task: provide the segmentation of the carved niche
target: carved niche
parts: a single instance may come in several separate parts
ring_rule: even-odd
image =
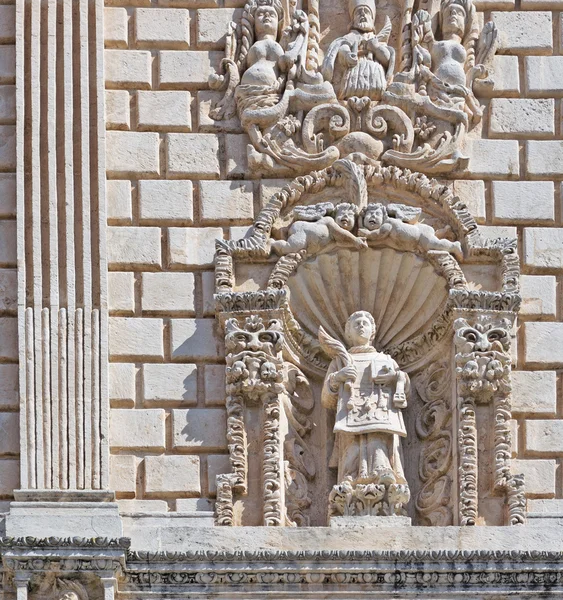
[[[466,207],[448,188],[422,174],[388,166],[359,154],[297,179],[277,193],[262,210],[244,240],[216,242],[216,312],[226,331],[228,432],[231,472],[218,476],[217,525],[325,525],[337,516],[380,518],[397,515],[420,525],[521,524],[526,516],[522,478],[510,472],[510,341],[519,304],[519,266],[515,239],[484,240]],[[350,336],[350,322],[360,310],[362,333]]]
[[[211,76],[209,85],[223,94],[209,114],[218,124],[237,115],[251,142],[248,146],[248,166],[255,175],[289,177],[328,167],[338,159],[360,152],[387,165],[413,168],[427,174],[451,173],[466,168],[468,161],[462,150],[464,135],[481,121],[484,110],[475,94],[492,89],[490,66],[497,47],[498,31],[491,21],[480,27],[473,0],[443,0],[438,4],[421,0],[418,4],[390,5],[378,10],[375,0],[348,0],[349,26],[347,33],[335,39],[325,48],[321,48],[319,0],[308,0],[306,10],[299,9],[296,2],[277,0],[248,0],[239,22],[228,25],[226,48],[220,72]]]

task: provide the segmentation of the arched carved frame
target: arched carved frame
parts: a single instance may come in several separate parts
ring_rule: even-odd
[[[303,328],[290,306],[287,282],[307,258],[306,252],[287,254],[274,263],[265,288],[252,292],[236,291],[234,264],[267,262],[270,251],[270,239],[275,222],[298,204],[311,204],[331,187],[346,201],[365,207],[372,197],[418,207],[447,226],[463,247],[464,260],[499,265],[501,283],[499,291],[483,291],[468,283],[458,261],[446,252],[426,252],[423,257],[446,283],[447,297],[441,312],[424,331],[400,343],[383,348],[411,375],[427,413],[418,416],[417,433],[424,445],[419,472],[424,487],[416,500],[417,511],[423,522],[431,525],[476,524],[478,513],[476,423],[471,418],[471,404],[485,401],[477,390],[467,391],[459,368],[460,352],[454,349],[452,361],[440,361],[437,356],[452,345],[454,322],[464,318],[471,324],[477,320],[487,328],[503,317],[509,329],[513,326],[520,303],[519,288],[519,263],[515,240],[504,238],[492,240],[484,239],[465,204],[446,186],[419,173],[366,160],[361,155],[335,162],[332,167],[297,178],[274,196],[257,217],[248,235],[242,241],[217,241],[216,262],[216,313],[222,324],[233,318],[260,316],[266,324],[275,321],[283,335],[283,359],[312,376],[325,376],[328,361],[314,335]],[[505,495],[507,506],[506,524],[523,523],[525,510],[522,478],[510,475],[510,434],[507,423],[510,416],[510,369],[503,376],[508,380],[502,391],[487,398],[495,404],[495,493]],[[230,510],[234,493],[246,494],[245,469],[239,461],[245,453],[244,424],[235,406],[244,402],[243,398],[231,403],[227,388],[227,409],[229,413],[229,431],[240,434],[229,440],[233,472],[218,477],[218,523],[234,524]],[[444,510],[447,477],[457,479],[452,501],[456,506],[452,514]],[[285,517],[281,491],[278,517],[272,525],[297,524]],[[443,452],[442,466],[429,470],[422,462],[430,456],[434,459]],[[451,385],[438,385],[439,374],[448,372]],[[453,442],[444,444],[443,427],[449,428]],[[283,488],[283,473],[278,473],[279,487]],[[510,361],[507,345],[501,352]],[[283,450],[280,445],[280,459],[283,463]],[[457,464],[452,458],[457,453]]]

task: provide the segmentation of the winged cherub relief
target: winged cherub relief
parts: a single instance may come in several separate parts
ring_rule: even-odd
[[[271,240],[271,249],[279,255],[306,251],[310,254],[315,254],[326,248],[331,244],[354,246],[359,249],[367,248],[367,244],[363,238],[355,236],[352,232],[356,224],[357,216],[359,211],[356,205],[344,202],[336,205],[327,202],[309,206],[299,206],[294,208],[293,212],[295,221],[289,226],[287,240]]]
[[[417,222],[422,210],[400,205],[391,204],[387,207],[380,203],[370,203],[361,214],[358,235],[367,240],[370,245],[381,245],[408,252],[426,252],[430,250],[447,252],[453,254],[458,261],[463,258],[461,243],[438,238],[433,227],[426,224]]]

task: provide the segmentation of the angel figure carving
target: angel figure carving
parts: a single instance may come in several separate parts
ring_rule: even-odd
[[[359,236],[366,239],[370,245],[382,245],[403,251],[412,252],[418,252],[439,251],[451,253],[458,260],[462,260],[463,256],[462,248],[460,243],[438,238],[433,227],[426,224],[417,222],[421,213],[421,209],[391,203],[387,208],[380,203],[369,203],[360,216],[360,223],[358,231]]]
[[[309,206],[296,206],[293,211],[295,220],[289,227],[287,231],[287,240],[271,240],[271,249],[281,256],[302,251],[312,254],[316,254],[332,245],[347,245],[362,249],[368,248],[365,240],[351,233],[356,224],[358,209],[356,205],[348,203],[339,203],[334,207],[332,203],[327,202]]]
[[[297,144],[302,121],[295,115],[301,111],[306,112],[323,103],[338,103],[332,87],[319,73],[305,69],[310,27],[307,15],[299,9],[287,14],[280,0],[249,0],[243,10],[240,28],[231,22],[227,36],[225,56],[221,64],[222,73],[210,76],[210,87],[225,93],[209,114],[215,120],[229,119],[237,113],[255,150],[249,149],[249,157],[259,165],[280,166],[293,169],[306,165],[311,169],[323,168],[338,158],[339,154],[335,147],[315,152],[306,152]]]
[[[394,49],[387,44],[391,31],[391,21],[387,17],[382,31],[375,32],[376,5],[374,0],[349,0],[348,6],[351,22],[349,33],[333,41],[329,47],[321,69],[325,80],[332,82],[339,100],[346,100],[353,97],[366,97],[377,101],[381,99],[382,95],[393,75],[395,55]]]
[[[406,97],[410,95],[404,84],[414,84],[414,97],[407,104],[416,105],[427,116],[445,120],[451,123],[466,126],[480,122],[483,113],[482,108],[474,95],[473,87],[476,80],[485,80],[488,76],[487,64],[491,61],[497,46],[498,31],[493,22],[488,22],[483,28],[480,38],[476,11],[472,0],[442,0],[439,15],[439,36],[435,38],[430,15],[424,10],[417,11],[411,24],[411,66],[397,75],[390,89],[391,94],[388,99],[397,100],[395,94]]]
[[[410,498],[410,491],[404,475],[401,440],[406,434],[402,411],[407,405],[410,389],[410,380],[391,357],[375,349],[372,344],[376,333],[376,325],[372,315],[366,311],[357,311],[348,318],[345,328],[345,337],[349,348],[327,334],[323,328],[319,327],[319,341],[323,349],[332,359],[324,381],[321,399],[324,407],[336,411],[334,430],[335,444],[330,466],[338,469],[337,480],[329,499],[329,516],[363,516],[404,514],[404,507]]]

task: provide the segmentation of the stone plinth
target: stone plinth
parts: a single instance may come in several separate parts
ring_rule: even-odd
[[[330,527],[336,529],[362,528],[403,527],[412,526],[411,517],[394,515],[392,516],[334,516],[330,518]]]

